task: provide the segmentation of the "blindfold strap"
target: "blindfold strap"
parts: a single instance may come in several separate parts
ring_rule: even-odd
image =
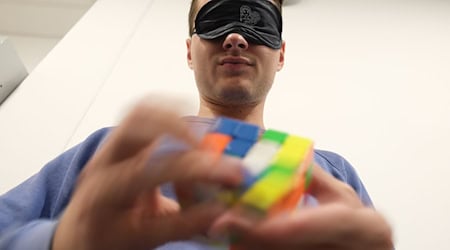
[[[204,39],[210,40],[219,38],[231,33],[239,33],[251,43],[264,45],[274,49],[281,49],[282,39],[282,19],[281,14],[277,7],[268,0],[211,0],[200,9],[195,20],[195,33]]]

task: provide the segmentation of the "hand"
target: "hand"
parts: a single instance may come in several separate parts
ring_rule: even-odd
[[[318,166],[315,166],[311,186],[309,191],[319,201],[320,205],[315,207],[305,207],[292,214],[276,216],[264,219],[254,219],[250,216],[242,216],[242,209],[236,209],[225,214],[215,222],[210,231],[210,235],[214,237],[222,237],[227,234],[238,236],[238,245],[232,249],[304,249],[312,250],[317,249],[368,250],[372,249],[376,250],[393,249],[392,235],[390,227],[384,218],[372,208],[364,207],[353,189],[348,185],[334,178]]]
[[[223,159],[214,161],[215,157],[198,149],[197,141],[190,135],[188,129],[178,116],[173,113],[158,109],[143,102],[134,108],[118,127],[114,129],[103,145],[88,163],[81,174],[73,196],[58,225],[54,237],[52,249],[149,249],[173,240],[187,239],[194,235],[205,233],[213,220],[225,210],[217,203],[198,204],[182,210],[177,202],[162,196],[158,187],[165,182],[180,182],[185,186],[196,181],[234,186],[238,185],[241,179],[241,173],[237,161]],[[162,136],[169,135],[189,146],[190,150],[176,152],[154,161],[149,160]]]

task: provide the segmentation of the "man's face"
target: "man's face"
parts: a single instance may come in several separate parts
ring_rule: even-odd
[[[194,34],[191,39],[187,39],[187,46],[188,52],[187,56],[189,68],[193,69],[198,88],[202,99],[208,102],[221,105],[255,105],[261,103],[265,98],[272,85],[276,72],[282,68],[284,63],[284,41],[280,50],[272,49],[264,45],[258,45],[249,43],[243,36],[237,33],[231,33],[214,40],[205,40]],[[209,1],[210,0],[199,0],[197,10]]]

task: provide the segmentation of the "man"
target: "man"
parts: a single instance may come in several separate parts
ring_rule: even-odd
[[[208,247],[189,239],[199,235],[206,235],[212,238],[221,238],[230,234],[239,236],[238,246],[247,249],[392,249],[391,230],[384,218],[373,209],[367,193],[352,167],[337,154],[316,150],[314,157],[316,164],[310,193],[318,200],[319,206],[304,209],[290,216],[279,216],[254,222],[217,202],[186,203],[181,209],[175,197],[184,200],[181,190],[189,190],[194,183],[202,182],[236,188],[242,180],[241,167],[239,160],[225,157],[217,160],[198,146],[198,138],[214,121],[214,117],[221,115],[239,119],[263,126],[263,110],[266,97],[277,71],[283,68],[285,45],[281,38],[281,2],[265,0],[193,0],[190,13],[191,36],[187,41],[188,66],[193,70],[200,96],[200,108],[198,117],[189,117],[180,122],[179,116],[174,113],[151,105],[144,101],[135,106],[116,129],[100,129],[79,145],[69,150],[46,165],[42,171],[0,198],[0,249],[204,249]]]

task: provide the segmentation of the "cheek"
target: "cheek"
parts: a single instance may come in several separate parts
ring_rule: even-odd
[[[197,56],[193,61],[193,66],[196,72],[196,74],[200,75],[204,75],[208,68],[209,63],[206,63],[206,58],[205,58],[201,56]]]
[[[273,74],[278,71],[278,55],[274,54],[264,58],[263,68],[264,74],[269,75]]]
[[[277,52],[270,49],[266,47],[261,47],[260,54],[259,54],[264,68],[265,68],[266,71],[272,71],[272,69],[276,70],[278,67],[280,60],[280,53]]]
[[[206,60],[205,53],[206,55],[206,49],[202,47],[197,45],[198,46],[193,47],[191,51],[191,55],[193,67],[194,67],[197,69],[204,67],[206,63],[205,64]]]
[[[197,53],[193,53],[192,56],[192,68],[194,71],[195,76],[197,80],[202,82],[206,80],[206,78],[209,78],[210,73],[212,69],[211,68],[212,63],[210,62],[203,52],[198,53],[198,50]]]

